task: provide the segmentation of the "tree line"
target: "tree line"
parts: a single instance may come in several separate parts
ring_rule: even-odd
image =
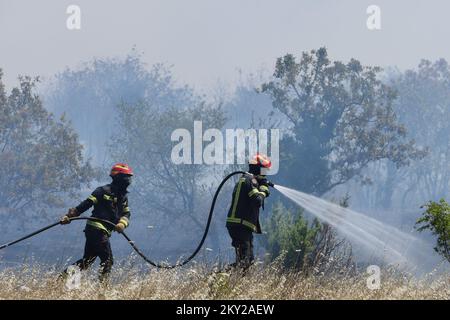
[[[276,60],[272,77],[263,82],[237,86],[234,97],[213,100],[196,92],[192,87],[177,83],[168,67],[162,65],[146,66],[139,55],[133,52],[123,59],[94,59],[76,70],[68,69],[56,75],[41,95],[36,94],[36,79],[20,76],[18,85],[7,93],[0,77],[0,154],[2,179],[0,191],[1,211],[5,219],[23,220],[25,216],[37,215],[41,218],[54,218],[51,208],[62,208],[79,200],[80,190],[93,182],[106,181],[108,167],[115,161],[128,162],[137,172],[130,197],[141,229],[150,224],[158,224],[160,234],[154,237],[166,237],[176,231],[187,229],[179,238],[192,239],[203,228],[209,200],[220,178],[235,166],[174,165],[170,160],[171,147],[170,134],[176,128],[191,128],[195,121],[201,121],[209,127],[219,128],[248,127],[282,128],[280,172],[276,179],[281,184],[321,196],[337,187],[353,182],[362,186],[356,197],[384,206],[419,197],[424,201],[448,194],[448,144],[445,140],[450,130],[447,119],[450,112],[449,92],[450,68],[445,60],[423,61],[413,70],[387,73],[378,67],[362,65],[356,58],[346,62],[330,60],[326,47],[296,55],[288,54]],[[287,209],[277,204],[268,218],[269,229],[273,231],[287,223],[300,233],[305,229],[305,238],[331,237],[339,242],[326,228],[317,221],[306,227],[300,213],[278,214]],[[222,240],[217,231],[223,228],[221,218],[215,218],[212,241],[218,247]],[[261,243],[267,250],[278,252],[282,246],[273,239]],[[224,195],[218,200],[222,212],[229,205],[230,197]],[[289,260],[294,265],[303,265],[305,261],[298,262],[291,251]]]

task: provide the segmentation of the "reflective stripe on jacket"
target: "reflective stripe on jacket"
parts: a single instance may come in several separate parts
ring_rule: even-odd
[[[80,214],[86,211],[93,206],[92,217],[107,220],[114,224],[123,223],[126,228],[129,225],[130,211],[128,204],[128,198],[126,193],[120,192],[116,186],[112,184],[107,184],[109,185],[102,186],[94,190],[90,196],[76,207],[77,210]],[[91,226],[106,231],[110,236],[113,229],[112,226],[104,224],[100,222],[90,221],[86,222]]]
[[[240,224],[245,226],[257,233],[261,233],[261,229],[259,221],[259,210],[262,205],[266,195],[260,188],[258,182],[252,174],[245,174],[240,178],[233,191],[232,202],[228,213],[227,222],[227,227],[236,224]]]

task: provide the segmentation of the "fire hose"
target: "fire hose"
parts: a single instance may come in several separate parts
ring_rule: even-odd
[[[126,234],[123,230],[121,233],[133,249],[144,261],[157,268],[170,269],[182,266],[190,262],[198,253],[201,249],[207,237],[212,219],[217,198],[225,182],[235,175],[240,174],[245,174],[248,172],[240,171],[236,171],[227,175],[222,181],[215,192],[209,213],[206,225],[202,238],[196,248],[190,256],[181,262],[174,264],[166,264],[156,263],[147,257]],[[4,249],[18,243],[35,236],[41,233],[61,224],[61,222],[59,221],[40,229],[20,238],[0,246],[0,250]],[[115,224],[107,220],[91,217],[71,217],[70,221],[83,220],[87,220],[99,222],[115,227]],[[273,184],[269,182],[269,185],[273,187]]]

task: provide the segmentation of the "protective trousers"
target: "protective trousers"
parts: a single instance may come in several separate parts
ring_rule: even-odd
[[[97,257],[101,258],[100,259],[100,277],[99,277],[101,281],[106,280],[110,274],[113,263],[113,256],[109,239],[109,237],[105,231],[96,228],[91,226],[87,225],[85,231],[84,229],[86,240],[83,258],[75,262],[74,265],[78,266],[82,271],[90,267]]]
[[[235,224],[237,225],[231,225],[227,227],[229,234],[232,240],[232,245],[235,249],[236,257],[236,261],[235,265],[245,270],[251,266],[254,261],[253,244],[253,232],[248,228],[244,226]]]

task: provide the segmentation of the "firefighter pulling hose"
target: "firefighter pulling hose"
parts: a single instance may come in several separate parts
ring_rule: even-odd
[[[74,263],[82,269],[88,268],[97,257],[101,258],[101,269],[100,280],[107,278],[113,262],[111,249],[109,241],[112,231],[117,231],[126,239],[133,249],[144,261],[157,268],[171,269],[185,265],[197,255],[204,243],[208,234],[217,198],[224,184],[234,175],[243,174],[237,185],[242,190],[247,190],[248,185],[240,181],[246,180],[252,177],[258,181],[258,195],[248,195],[258,199],[260,205],[247,216],[243,215],[246,207],[242,207],[241,200],[236,200],[236,192],[238,187],[234,188],[232,205],[230,212],[227,221],[227,227],[233,240],[233,245],[236,249],[236,265],[247,267],[253,260],[252,242],[248,238],[248,232],[244,233],[246,238],[243,242],[239,242],[240,236],[239,227],[234,233],[232,224],[238,226],[249,226],[247,222],[256,222],[255,227],[259,227],[259,208],[263,203],[264,199],[269,195],[268,187],[274,185],[262,176],[257,177],[255,168],[259,167],[259,176],[261,168],[270,168],[270,160],[257,155],[254,159],[260,159],[254,164],[250,160],[249,167],[252,172],[236,171],[229,174],[221,181],[214,195],[203,236],[193,253],[183,261],[172,265],[155,263],[142,253],[132,240],[127,236],[124,230],[129,224],[130,213],[129,209],[126,189],[131,182],[132,170],[125,164],[117,164],[112,168],[110,176],[114,179],[111,184],[97,188],[90,196],[75,208],[71,208],[68,213],[57,222],[38,230],[23,237],[0,246],[1,250],[37,235],[56,226],[74,221],[87,220],[85,231],[86,237],[85,251],[82,259]],[[94,209],[91,217],[80,217],[79,215],[94,205]],[[251,232],[257,231],[252,225]],[[238,224],[234,219],[240,219]],[[244,265],[241,261],[246,261]]]
[[[99,256],[101,269],[100,281],[107,279],[113,264],[113,256],[109,239],[113,230],[122,233],[129,224],[130,214],[130,210],[128,204],[127,189],[130,184],[133,173],[132,169],[126,164],[122,163],[118,163],[111,168],[110,175],[112,179],[112,183],[99,187],[85,200],[80,203],[77,207],[69,209],[68,213],[60,220],[60,224],[67,224],[71,222],[70,218],[74,218],[79,216],[93,206],[92,217],[108,221],[111,223],[104,223],[100,221],[87,220],[86,226],[84,230],[86,241],[83,257],[74,263],[81,270],[86,270]],[[63,276],[67,274],[67,269],[63,271]]]

